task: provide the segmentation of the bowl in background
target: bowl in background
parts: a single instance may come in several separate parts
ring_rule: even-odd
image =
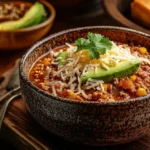
[[[125,28],[106,26],[92,26],[90,27],[85,27],[67,30],[52,35],[42,40],[34,45],[30,49],[22,58],[20,64],[20,80],[22,92],[23,97],[32,116],[45,128],[49,131],[68,140],[73,142],[97,146],[104,145],[111,145],[124,143],[129,142],[138,138],[144,135],[150,131],[150,95],[133,99],[117,102],[107,102],[105,103],[85,101],[73,101],[53,96],[41,90],[34,85],[29,81],[28,76],[30,70],[33,64],[42,55],[48,52],[49,50],[64,44],[67,42],[72,44],[77,38],[86,36],[88,31],[98,33],[110,38],[111,40],[128,43],[133,43],[136,45],[141,45],[145,47],[150,50],[150,35],[137,31]]]
[[[122,25],[126,27],[127,27],[137,30],[150,34],[150,30],[138,24],[137,22],[133,21],[133,20],[131,16],[130,5],[133,0],[104,0],[104,6],[109,15],[115,20]]]
[[[4,31],[0,30],[0,50],[19,50],[24,49],[29,47],[36,42],[42,38],[47,34],[51,27],[55,18],[55,10],[53,6],[51,4],[44,0],[40,0],[41,3],[44,4],[45,8],[46,9],[48,13],[48,17],[47,20],[37,25],[25,28],[8,31]],[[6,1],[15,4],[13,5],[17,5],[20,3],[24,3],[27,8],[33,4],[29,2],[19,1]],[[4,3],[5,2],[1,2],[0,4]]]
[[[91,13],[92,16],[93,14],[93,13],[98,11],[98,9],[102,9],[102,5],[101,1],[103,0],[72,0],[74,1],[66,0],[50,0],[50,3],[56,8],[58,16],[67,15],[65,16],[72,18],[69,20],[76,19],[76,18],[71,17],[74,16],[76,17],[88,15]],[[66,17],[62,18],[65,19],[65,18]]]

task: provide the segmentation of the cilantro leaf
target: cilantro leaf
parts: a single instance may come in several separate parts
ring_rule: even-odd
[[[112,45],[111,41],[107,38],[106,38],[100,34],[96,34],[89,32],[88,31],[88,36],[87,34],[88,39],[80,38],[78,38],[75,42],[77,46],[77,52],[83,50],[88,50],[89,54],[89,57],[92,59],[98,59],[100,55],[101,54],[105,54],[106,50],[110,50],[112,46]]]
[[[96,42],[101,41],[101,40],[103,37],[103,36],[99,34],[95,34],[90,32],[89,31],[87,36],[89,40],[93,42],[96,41]]]
[[[81,38],[78,38],[75,42],[77,46],[78,44],[78,48],[77,51],[79,51],[87,48],[90,43],[91,42],[87,39]]]
[[[91,49],[87,49],[89,53],[89,55],[91,59],[96,59],[94,58],[98,59],[99,58],[99,54],[98,51],[93,50],[95,49],[89,48]]]

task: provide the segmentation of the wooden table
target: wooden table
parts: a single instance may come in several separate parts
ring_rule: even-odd
[[[65,140],[50,133],[49,133],[38,124],[32,117],[29,113],[23,99],[19,97],[19,99],[14,100],[10,105],[6,114],[2,128],[1,135],[1,137],[9,141],[17,148],[21,150],[28,149],[28,150],[32,149],[45,150],[75,150],[79,150],[83,149],[90,150],[90,149],[95,150],[99,149],[106,150],[150,150],[150,133],[149,133],[144,137],[136,141],[127,144],[107,147],[95,147],[79,145],[65,141]],[[94,25],[119,25],[109,17],[102,11],[97,15],[94,17],[77,22],[72,22],[70,18],[70,20],[66,20],[60,17],[60,19],[56,18],[54,25],[49,34],[65,29],[79,26]],[[21,50],[23,51],[13,52],[1,52],[0,50],[0,74],[4,73],[6,71],[11,68],[17,58],[21,57],[25,52],[25,50]]]

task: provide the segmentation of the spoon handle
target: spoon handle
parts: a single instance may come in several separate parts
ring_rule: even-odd
[[[15,92],[16,92],[20,90],[20,86],[17,87],[8,92],[4,95],[0,97],[0,102],[1,102],[6,99],[6,98],[10,96]]]
[[[1,107],[0,112],[0,131],[2,126],[2,125],[5,114],[10,102],[16,98],[22,95],[21,94],[20,92],[18,93],[17,93],[13,95],[8,99],[7,99]]]

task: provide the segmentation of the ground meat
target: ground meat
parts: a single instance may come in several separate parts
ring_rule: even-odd
[[[93,101],[97,101],[100,97],[100,93],[97,91],[92,94],[92,99]]]
[[[120,91],[119,93],[121,98],[122,97],[124,99],[129,99],[130,98],[129,94],[128,94],[124,91]]]
[[[0,5],[0,22],[8,21],[13,20],[17,20],[21,18],[22,16],[23,18],[23,16],[28,9],[25,7],[25,3],[24,5],[23,3],[19,5],[15,5],[12,3],[6,3],[2,5]]]

